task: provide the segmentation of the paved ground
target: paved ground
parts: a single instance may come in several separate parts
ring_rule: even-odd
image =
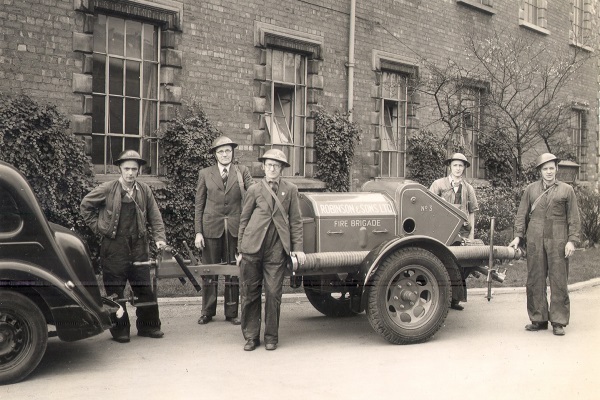
[[[565,337],[554,337],[550,331],[531,333],[522,328],[527,322],[524,291],[509,289],[496,290],[491,302],[486,301],[482,290],[472,290],[464,312],[451,311],[443,328],[427,343],[408,346],[395,346],[387,343],[372,330],[364,314],[352,318],[333,319],[322,316],[302,297],[289,297],[283,306],[279,350],[267,353],[262,347],[253,352],[244,352],[240,329],[219,318],[206,326],[196,325],[200,305],[161,302],[161,311],[166,337],[160,340],[133,337],[131,343],[123,345],[110,341],[108,333],[76,343],[65,343],[55,339],[50,340],[47,353],[37,370],[25,381],[18,384],[0,387],[0,399],[65,399],[197,399],[207,398],[224,399],[374,399],[386,397],[425,399],[465,399],[484,400],[507,399],[597,399],[600,392],[600,313],[600,280],[572,287],[572,319]]]

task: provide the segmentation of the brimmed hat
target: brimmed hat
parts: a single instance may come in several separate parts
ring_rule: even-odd
[[[450,165],[451,162],[455,160],[462,161],[465,165],[466,168],[470,167],[470,163],[467,159],[465,155],[461,153],[454,153],[452,156],[445,161],[445,165]]]
[[[283,151],[282,151],[278,149],[270,149],[264,153],[263,156],[258,158],[259,161],[263,162],[267,159],[269,159],[277,161],[283,164],[284,167],[288,167],[291,165],[287,162],[287,158]]]
[[[556,165],[561,160],[553,154],[549,153],[544,153],[544,154],[539,155],[536,161],[536,168],[538,168],[544,164],[550,161],[555,161]]]
[[[114,165],[115,165],[119,166],[122,162],[127,161],[136,161],[141,167],[141,165],[145,165],[147,162],[143,159],[142,159],[140,155],[137,151],[133,150],[126,150],[122,152],[121,152],[117,160],[114,161]]]
[[[237,147],[237,143],[233,142],[229,137],[224,136],[220,136],[214,140],[211,147],[211,152],[215,152],[217,148],[227,145],[231,146],[232,148],[233,149]]]

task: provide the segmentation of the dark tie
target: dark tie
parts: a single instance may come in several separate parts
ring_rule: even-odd
[[[224,188],[225,187],[227,186],[228,175],[227,168],[223,168],[222,176]]]
[[[270,181],[269,184],[271,188],[271,189],[275,195],[277,195],[278,187],[278,185],[276,181]],[[273,199],[273,204],[275,204],[275,199]]]
[[[453,183],[453,186],[458,187],[457,192],[456,190],[455,195],[454,204],[461,204],[462,202],[462,184],[460,183]]]

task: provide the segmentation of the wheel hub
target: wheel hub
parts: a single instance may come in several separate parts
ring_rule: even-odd
[[[406,329],[414,329],[419,327],[426,323],[431,316],[432,312],[437,300],[435,297],[436,290],[434,290],[435,281],[428,271],[418,266],[411,266],[398,271],[395,277],[391,281],[388,287],[387,308],[389,317],[397,324]]]
[[[19,326],[18,321],[3,313],[0,317],[0,362],[12,359],[19,352],[22,347],[23,341],[23,330]]]

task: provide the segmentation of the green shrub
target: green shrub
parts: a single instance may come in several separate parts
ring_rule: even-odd
[[[445,169],[444,162],[446,159],[446,149],[445,144],[432,133],[428,131],[420,131],[406,139],[408,143],[407,149],[409,156],[407,163],[407,178],[415,181],[429,188],[433,181],[445,175]]]
[[[90,230],[86,226],[79,212],[79,205],[82,199],[95,185],[92,166],[89,159],[85,154],[83,141],[72,134],[69,129],[70,121],[52,105],[38,104],[26,95],[12,96],[0,92],[0,159],[13,165],[23,173],[31,185],[44,212],[49,221],[74,229],[87,239],[94,254],[97,250],[98,244]]]
[[[486,134],[485,129],[480,135],[478,148],[479,150],[479,155],[484,162],[488,181],[494,186],[512,186],[515,177],[513,162],[514,160],[511,134],[503,130],[497,129]]]
[[[581,240],[585,247],[589,247],[600,242],[600,193],[596,190],[585,187],[577,187],[576,192],[580,214],[581,224]]]
[[[336,110],[332,115],[323,110],[319,110],[315,115],[316,127],[315,143],[317,163],[317,167],[315,177],[325,182],[327,191],[338,192],[348,192],[350,189],[350,169],[353,161],[356,145],[360,143],[361,138],[361,134],[360,130],[356,124],[349,121],[349,115],[340,113]]]
[[[494,242],[499,245],[507,245],[513,238],[513,234],[512,229],[518,205],[515,200],[520,194],[522,190],[501,186],[488,186],[475,188],[479,206],[479,210],[476,214],[475,229],[475,236],[489,244],[491,221],[492,217],[495,217],[494,230]]]
[[[192,242],[195,234],[194,226],[195,196],[199,170],[215,163],[214,157],[210,151],[212,141],[220,135],[219,131],[210,123],[204,111],[195,101],[186,105],[181,112],[177,112],[175,117],[161,134],[160,143],[162,147],[161,163],[166,166],[166,176],[168,183],[165,188],[154,188],[155,195],[164,220],[168,241],[178,249],[183,249],[183,241]]]

